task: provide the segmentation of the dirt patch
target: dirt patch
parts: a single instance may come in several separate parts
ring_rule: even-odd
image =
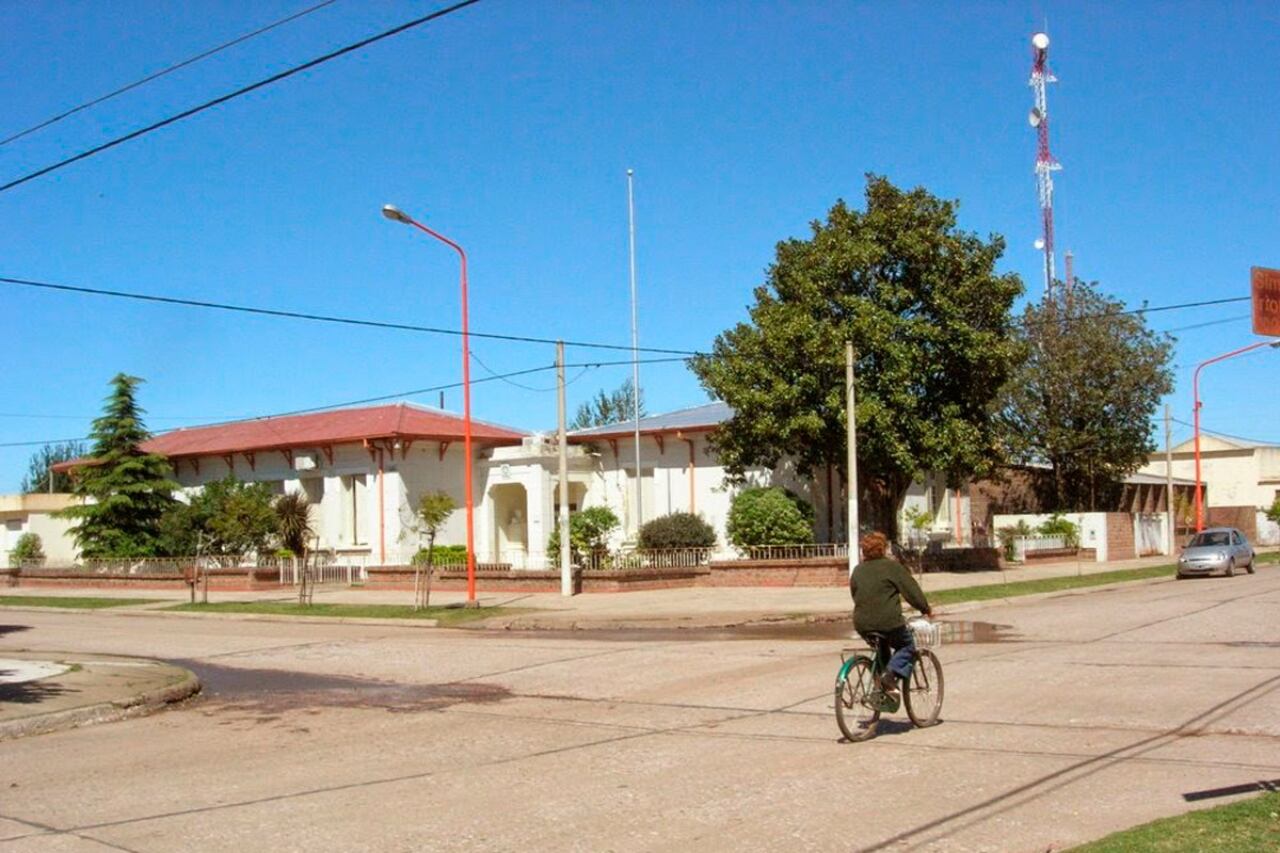
[[[203,686],[199,704],[229,711],[256,716],[260,722],[268,722],[288,711],[339,707],[373,709],[397,713],[432,711],[459,704],[488,704],[508,698],[512,692],[501,686],[475,683],[407,684],[345,676],[267,669],[229,667],[192,660],[174,661],[196,673]]]

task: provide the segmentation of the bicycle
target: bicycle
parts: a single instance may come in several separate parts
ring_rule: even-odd
[[[842,664],[835,683],[835,707],[838,726],[846,739],[854,742],[868,739],[873,736],[882,713],[893,713],[899,709],[899,700],[881,690],[879,680],[890,655],[882,653],[883,634],[869,633],[868,638],[871,645],[870,655],[851,649],[842,650]],[[900,684],[902,702],[913,725],[922,728],[937,725],[943,700],[944,684],[941,664],[930,648],[941,639],[938,625],[914,619],[910,626],[916,642],[910,677]],[[844,656],[848,651],[857,651],[851,656]]]

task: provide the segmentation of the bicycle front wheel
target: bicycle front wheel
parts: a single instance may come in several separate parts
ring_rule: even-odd
[[[930,650],[919,650],[910,677],[903,685],[903,697],[906,712],[914,725],[924,727],[935,725],[938,721],[944,694],[944,683],[941,665],[936,656]]]
[[[867,739],[874,735],[880,712],[873,702],[874,680],[872,661],[868,658],[859,656],[854,659],[837,680],[834,693],[837,722],[844,737],[851,741],[859,741]]]

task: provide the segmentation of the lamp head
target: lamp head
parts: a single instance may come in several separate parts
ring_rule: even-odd
[[[1028,115],[1028,122],[1032,128],[1037,128],[1043,123],[1043,115],[1038,108],[1032,107]]]
[[[382,213],[387,219],[400,222],[406,224],[412,224],[412,219],[405,213],[395,206],[387,204],[382,207]]]
[[[1046,244],[1044,238],[1036,238],[1033,245],[1036,250],[1041,251],[1044,249]]]
[[[1034,48],[1041,51],[1046,50],[1050,44],[1050,40],[1047,34],[1043,32],[1037,32],[1032,36],[1031,41]]]

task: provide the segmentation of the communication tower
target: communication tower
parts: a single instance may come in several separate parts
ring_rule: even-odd
[[[1047,52],[1050,41],[1047,33],[1037,32],[1032,36],[1033,64],[1030,85],[1033,89],[1035,103],[1028,116],[1029,123],[1037,132],[1038,145],[1035,169],[1042,220],[1042,236],[1035,241],[1036,248],[1044,252],[1045,298],[1051,297],[1055,273],[1054,258],[1053,190],[1052,172],[1061,169],[1061,165],[1050,152],[1046,84],[1058,81],[1047,66]]]

